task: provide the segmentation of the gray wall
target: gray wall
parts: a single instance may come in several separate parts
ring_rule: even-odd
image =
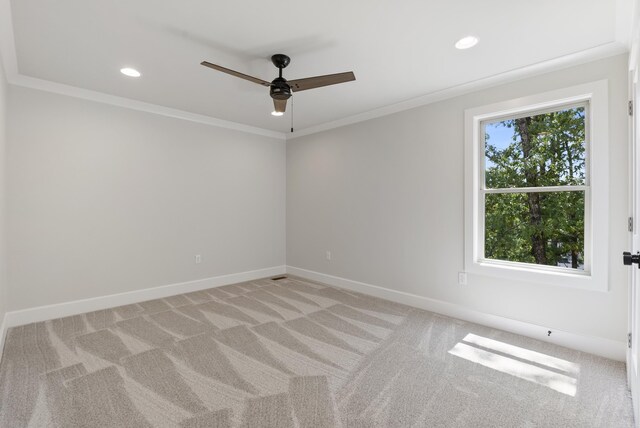
[[[625,111],[627,95],[626,55],[624,55],[503,85],[388,116],[291,140],[287,144],[287,265],[293,266],[457,304],[470,309],[577,333],[623,341],[626,330],[627,271],[620,262],[620,253],[627,248],[627,116]],[[457,285],[457,273],[464,268],[464,184],[463,158],[465,109],[601,79],[609,79],[610,113],[610,293],[594,292],[470,275],[468,286]],[[332,261],[325,260],[326,250],[332,251]]]
[[[0,312],[33,307],[281,265],[286,261],[290,265],[446,301],[474,310],[578,333],[622,341],[626,330],[627,270],[619,263],[619,253],[627,247],[627,167],[626,56],[619,56],[458,97],[397,114],[292,140],[285,145],[282,141],[13,86],[9,87],[7,157],[8,292],[3,260],[4,183],[0,170]],[[457,285],[457,272],[463,270],[463,112],[468,108],[605,78],[609,79],[610,103],[610,292],[604,293],[473,276],[466,287]],[[6,85],[0,77],[0,109],[4,109]],[[3,149],[5,141],[0,140],[0,169],[4,170]],[[202,253],[203,263],[195,266],[193,255]],[[325,261],[326,250],[332,251],[333,260]]]
[[[8,307],[8,285],[6,271],[6,231],[5,227],[6,221],[6,211],[5,207],[6,193],[6,170],[5,153],[7,137],[7,83],[0,57],[0,325],[1,325]]]
[[[8,197],[9,309],[14,310],[130,291],[168,284],[276,266],[285,265],[285,141],[160,116],[24,88],[11,86],[9,91],[8,176]],[[203,264],[194,264],[194,254],[202,254]]]

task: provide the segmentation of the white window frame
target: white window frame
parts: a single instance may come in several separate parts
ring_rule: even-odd
[[[465,110],[465,271],[471,274],[504,278],[520,281],[577,288],[596,291],[608,291],[608,259],[609,177],[608,80],[594,82]],[[570,186],[585,192],[585,271],[559,267],[488,259],[484,258],[484,210],[483,198],[485,193],[484,166],[485,161],[483,123],[537,114],[586,104],[585,117],[585,169],[585,186]],[[562,185],[556,190],[567,190]]]

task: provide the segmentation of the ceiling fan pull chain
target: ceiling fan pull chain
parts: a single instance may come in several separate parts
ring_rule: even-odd
[[[291,133],[293,133],[293,116],[294,100],[293,102],[294,97],[291,97]]]

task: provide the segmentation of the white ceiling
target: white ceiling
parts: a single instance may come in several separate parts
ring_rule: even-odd
[[[316,1],[286,0],[207,1],[129,0],[91,1],[83,0],[11,0],[18,73],[24,75],[281,132],[289,129],[289,115],[279,118],[271,117],[272,103],[266,88],[199,66],[205,60],[271,81],[278,73],[268,59],[274,53],[286,53],[293,59],[283,76],[290,79],[354,70],[357,81],[295,94],[295,126],[300,129],[322,124],[441,90],[593,48],[628,41],[627,22],[629,0],[332,0]],[[474,49],[460,51],[452,47],[456,40],[471,33],[481,40]],[[144,75],[139,79],[126,78],[118,72],[124,66],[136,67]]]

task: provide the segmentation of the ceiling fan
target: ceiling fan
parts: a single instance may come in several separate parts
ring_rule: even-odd
[[[293,80],[287,80],[282,77],[282,70],[288,66],[290,62],[290,58],[286,55],[282,54],[276,54],[271,57],[272,62],[279,70],[279,76],[270,82],[251,76],[205,61],[201,62],[201,65],[244,79],[258,84],[270,88],[270,95],[274,102],[275,112],[281,114],[285,112],[287,100],[292,96],[292,92],[296,92],[311,89],[347,82],[355,80],[355,76],[353,72],[347,72]]]

